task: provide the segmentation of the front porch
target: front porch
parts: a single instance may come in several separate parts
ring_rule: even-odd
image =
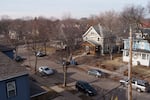
[[[149,67],[150,65],[150,53],[136,51],[132,51],[132,63],[134,66],[139,65],[141,65]],[[123,50],[123,61],[125,62],[129,62],[129,51],[127,50]]]

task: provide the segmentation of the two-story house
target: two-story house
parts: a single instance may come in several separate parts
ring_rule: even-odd
[[[92,26],[82,35],[83,40],[85,43],[84,45],[87,52],[92,53],[98,53],[102,54],[102,55],[106,53],[113,52],[116,42],[115,41],[115,37],[113,34],[112,36],[112,32],[108,30],[104,27],[102,27],[99,23],[98,25]]]
[[[0,100],[30,100],[30,88],[28,74],[25,68],[21,66],[17,63],[11,59],[6,55],[1,52],[0,53],[0,59],[1,57],[0,64]]]
[[[139,65],[150,66],[150,28],[143,28],[142,30],[138,30],[134,32],[135,36],[134,38],[133,36],[133,44],[132,42],[133,46],[132,45],[133,50],[132,52],[133,54],[132,61],[133,65]],[[125,62],[129,62],[129,41],[130,43],[129,37],[128,39],[124,39],[124,43],[123,56],[123,61]]]

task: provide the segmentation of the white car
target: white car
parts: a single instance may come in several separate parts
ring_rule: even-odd
[[[54,74],[54,70],[50,68],[47,66],[42,66],[40,67],[39,68],[39,72],[42,74],[49,75]]]
[[[37,57],[42,57],[46,56],[46,54],[40,51],[39,50],[36,54]]]

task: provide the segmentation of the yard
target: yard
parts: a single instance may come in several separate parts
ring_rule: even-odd
[[[132,76],[135,77],[146,80],[150,82],[150,68],[143,66],[136,66],[132,67]],[[124,73],[124,75],[126,75],[127,77],[128,73],[127,75],[128,71],[127,69]]]
[[[113,71],[118,69],[126,63],[123,63],[122,60],[122,56],[119,54],[115,54],[117,55],[114,55],[112,60],[111,61],[109,55],[102,56],[98,57],[92,56],[89,55],[78,58],[77,61],[79,64],[86,64],[87,65],[101,68]]]
[[[113,58],[114,59],[110,60],[110,55],[99,56],[87,55],[80,57],[79,56],[76,60],[79,65],[87,65],[96,67],[106,69],[111,71],[115,71],[122,67],[123,66],[128,64],[122,61],[122,54],[115,54],[114,53]],[[150,81],[149,76],[150,78],[150,68],[142,66],[134,66],[132,72],[134,77],[138,77],[142,79],[145,79]],[[59,57],[60,53],[63,53],[59,51],[60,52],[55,53],[57,52],[53,53],[52,59],[54,60],[55,58],[55,61],[60,59]],[[75,52],[74,55],[80,55],[84,52],[82,51],[78,52]],[[124,72],[124,75],[128,76],[126,75],[128,75],[128,71],[126,69]]]

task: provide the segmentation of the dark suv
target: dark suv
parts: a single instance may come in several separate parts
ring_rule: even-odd
[[[21,62],[27,59],[20,56],[16,56],[15,61],[17,62]]]
[[[88,96],[93,96],[97,94],[97,92],[88,82],[84,81],[77,81],[75,86],[77,90],[83,92]]]

